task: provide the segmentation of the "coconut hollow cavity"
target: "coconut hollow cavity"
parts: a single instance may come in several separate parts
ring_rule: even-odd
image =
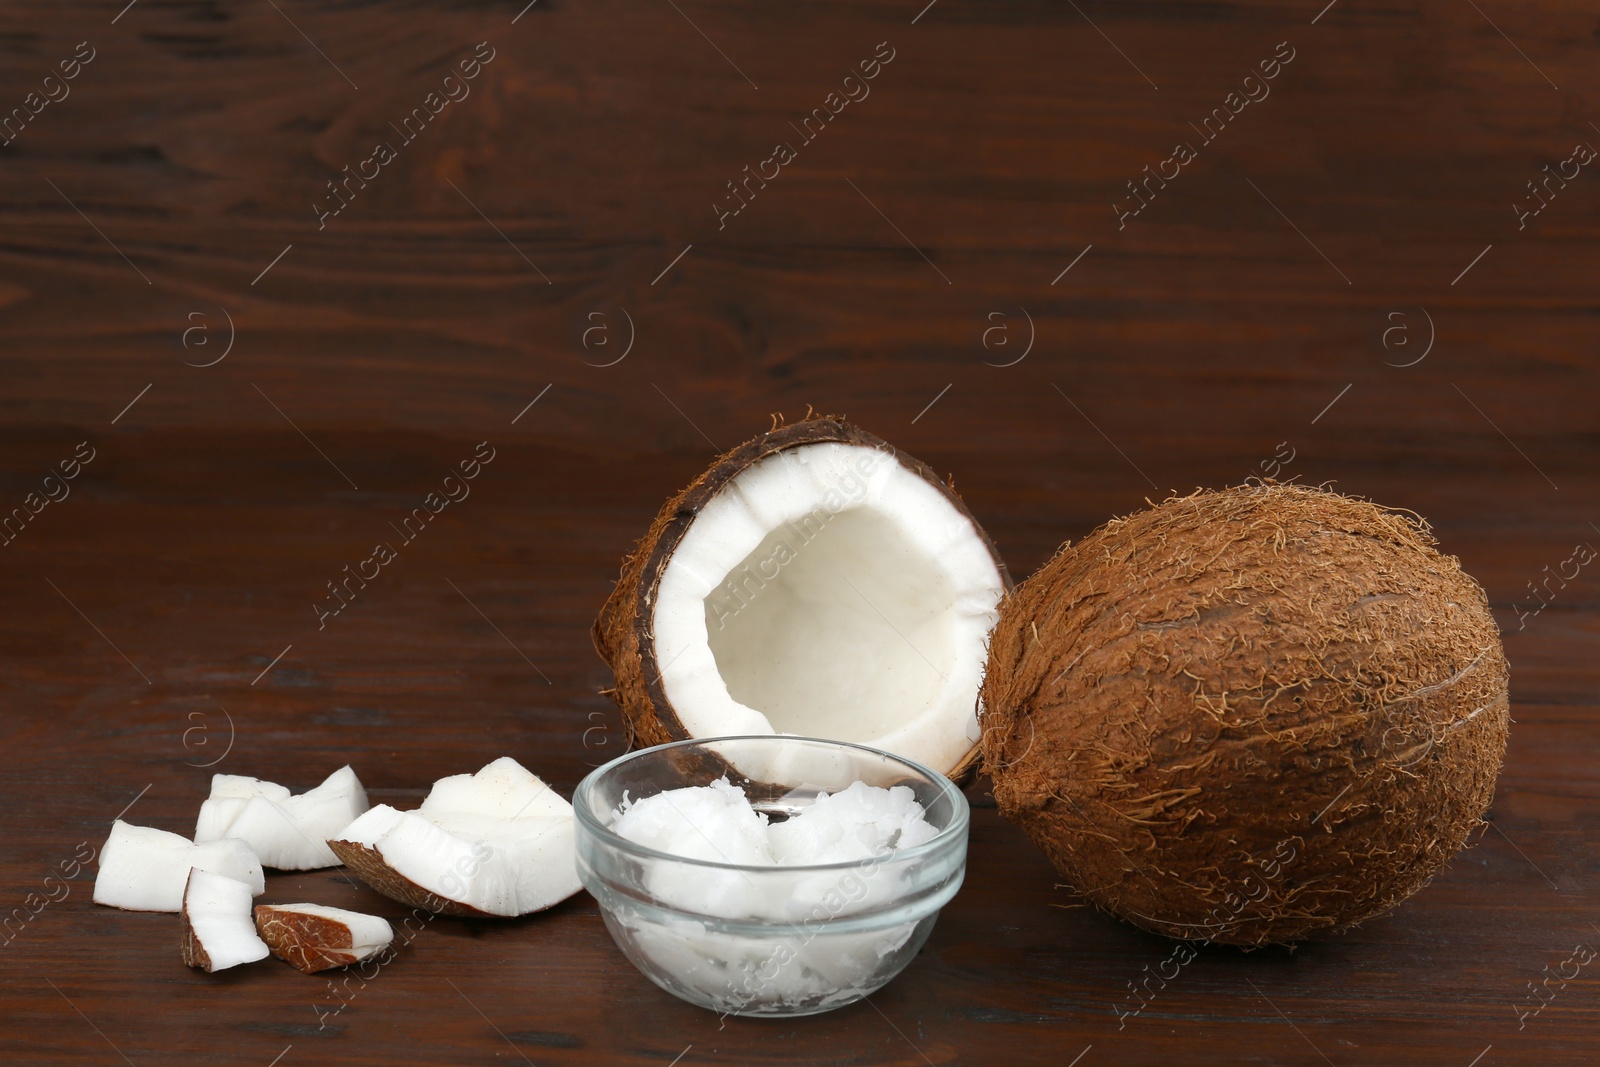
[[[985,761],[1002,815],[1020,824],[1079,893],[1124,919],[1167,936],[1248,945],[1289,942],[1384,914],[1422,886],[1463,846],[1491,800],[1510,722],[1507,662],[1484,592],[1454,558],[1438,553],[1425,521],[1306,486],[1268,485],[1196,493],[1107,524],[1061,552],[1008,599],[992,639],[984,696]]]
[[[788,733],[872,745],[959,777],[977,760],[977,703],[987,637],[1010,579],[993,546],[961,501],[927,466],[839,419],[819,417],[774,429],[724,454],[692,485],[668,501],[624,568],[593,629],[596,648],[617,675],[613,695],[627,717],[633,738],[648,744],[719,735]]]

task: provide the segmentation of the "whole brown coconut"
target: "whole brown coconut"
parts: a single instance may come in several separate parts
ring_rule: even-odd
[[[1194,493],[1107,524],[1058,554],[1008,598],[992,640],[983,697],[985,758],[1001,813],[1024,828],[1071,886],[1101,907],[1141,927],[1174,937],[1247,945],[1282,943],[1352,925],[1389,910],[1421,887],[1462,847],[1491,800],[1509,726],[1508,667],[1484,592],[1454,558],[1438,553],[1426,522],[1328,491],[1269,484]]]

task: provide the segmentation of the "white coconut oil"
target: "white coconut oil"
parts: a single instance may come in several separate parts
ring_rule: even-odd
[[[928,935],[934,916],[913,905],[898,915],[896,901],[907,895],[906,870],[892,861],[898,851],[931,841],[938,833],[907,786],[884,788],[857,782],[833,794],[818,792],[807,802],[780,803],[763,812],[725,778],[707,785],[672,789],[635,801],[627,799],[612,813],[612,828],[619,837],[672,856],[704,862],[645,865],[639,869],[638,895],[606,917],[624,944],[687,991],[729,1013],[782,1014],[823,1010],[859,998],[886,982]]]

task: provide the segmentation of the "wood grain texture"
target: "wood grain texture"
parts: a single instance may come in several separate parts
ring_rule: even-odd
[[[22,1064],[672,1064],[1439,1064],[1582,1064],[1600,1059],[1600,988],[1587,968],[1518,1028],[1537,985],[1581,943],[1600,946],[1599,575],[1587,568],[1534,616],[1530,590],[1580,542],[1600,543],[1596,182],[1587,167],[1520,230],[1514,204],[1579,142],[1600,145],[1595,11],[1578,3],[1043,3],[728,3],[160,0],[63,5],[24,0],[0,14],[0,120],[86,40],[96,57],[0,149],[0,515],[19,505],[85,440],[96,458],[0,552],[1,915],[27,915],[0,934],[0,1060]],[[1081,906],[977,782],[968,880],[913,967],[868,1003],[790,1023],[718,1019],[661,993],[623,960],[587,896],[515,923],[433,920],[374,980],[342,993],[274,961],[211,976],[181,966],[176,919],[92,906],[93,863],[61,882],[131,800],[130,820],[186,832],[215,768],[306,788],[349,760],[380,802],[414,805],[431,781],[510,753],[567,793],[624,735],[587,632],[624,556],[660,506],[723,449],[808,406],[842,414],[950,475],[1020,579],[1065,540],[1173,490],[1235,482],[1292,448],[1282,474],[1417,510],[1487,589],[1507,639],[1515,723],[1490,825],[1435,883],[1389,917],[1295,952],[1207,949],[1133,1017],[1131,990],[1172,946]],[[321,630],[311,605],[484,439],[497,458],[382,576]],[[331,871],[270,876],[266,901],[312,900],[403,918],[399,908]],[[408,144],[390,130],[485,40],[496,57]],[[1296,57],[1208,144],[1191,129],[1285,40]],[[792,129],[883,41],[895,56],[811,144]],[[320,231],[312,202],[385,138],[397,155]],[[1114,205],[1182,140],[1198,155],[1120,230]],[[797,156],[720,229],[715,205],[781,141]]]

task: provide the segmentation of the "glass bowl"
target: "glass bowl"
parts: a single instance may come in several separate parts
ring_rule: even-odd
[[[969,818],[968,803],[956,785],[927,767],[866,746],[783,734],[689,740],[626,754],[586,776],[575,793],[577,869],[585,887],[597,899],[607,927],[627,958],[657,985],[684,1000],[727,1015],[783,1017],[822,1013],[866,997],[899,975],[924,944],[943,905],[955,895],[964,877]],[[803,866],[749,866],[679,857],[622,838],[611,829],[614,814],[626,797],[634,801],[674,788],[707,785],[725,776],[773,821],[798,813],[822,792],[835,793],[858,781],[878,787],[908,786],[938,834],[928,842],[857,861]]]

